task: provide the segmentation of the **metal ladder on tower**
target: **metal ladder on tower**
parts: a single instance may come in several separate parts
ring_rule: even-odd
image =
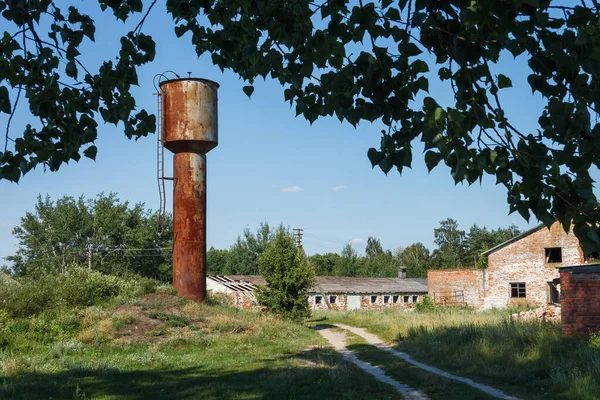
[[[166,198],[165,182],[164,169],[164,153],[162,125],[162,102],[160,88],[156,94],[158,99],[157,128],[157,180],[159,195],[159,205],[157,225],[157,232],[161,235],[165,233]]]

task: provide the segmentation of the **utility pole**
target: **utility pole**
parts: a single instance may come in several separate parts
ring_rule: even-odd
[[[302,248],[302,243],[303,229],[301,228],[296,228],[292,229],[296,232],[295,234],[295,238],[296,244],[298,248]]]

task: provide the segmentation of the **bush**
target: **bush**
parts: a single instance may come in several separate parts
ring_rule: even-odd
[[[45,310],[63,307],[84,307],[93,305],[114,297],[120,296],[128,298],[155,292],[159,288],[160,282],[147,278],[136,277],[124,278],[104,274],[79,267],[72,267],[67,272],[54,275],[48,275],[36,280],[25,280],[19,285],[5,283],[0,280],[0,308],[14,318],[20,318],[39,314]]]
[[[437,310],[437,308],[430,296],[426,295],[423,298],[422,302],[417,303],[415,306],[416,311],[419,312],[432,312]]]

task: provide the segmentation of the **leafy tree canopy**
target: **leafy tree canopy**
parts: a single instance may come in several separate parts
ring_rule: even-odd
[[[308,258],[308,261],[315,272],[317,276],[326,276],[335,275],[336,270],[336,266],[339,264],[341,256],[336,253],[327,253],[325,254],[316,254]]]
[[[289,233],[289,229],[280,224],[276,231],[266,222],[261,222],[257,228],[255,233],[251,232],[249,228],[245,228],[242,235],[238,237],[236,241],[231,247],[225,259],[225,266],[220,273],[251,275],[258,274],[259,270],[258,259],[266,250],[269,244],[273,239],[276,232],[280,230]]]
[[[455,181],[471,184],[490,174],[506,188],[509,207],[528,220],[532,214],[548,226],[558,219],[567,228],[572,227],[586,249],[598,249],[600,216],[589,170],[600,165],[600,129],[596,116],[600,108],[600,8],[596,0],[584,0],[565,5],[557,0],[384,0],[351,2],[347,0],[292,1],[280,0],[166,0],[166,11],[172,16],[176,35],[191,41],[199,55],[209,53],[215,66],[233,71],[248,83],[243,92],[251,96],[255,79],[266,76],[281,82],[284,98],[310,122],[324,116],[334,116],[355,126],[362,121],[380,121],[384,127],[380,148],[367,151],[372,164],[387,173],[394,167],[400,172],[412,165],[414,140],[424,142],[426,167],[430,170],[443,161]],[[62,8],[53,0],[0,0],[4,31],[0,44],[0,112],[12,114],[19,99],[26,102],[39,124],[18,128],[22,133],[14,138],[14,150],[5,149],[0,155],[0,178],[16,181],[39,163],[55,171],[62,163],[85,156],[95,158],[98,121],[122,125],[127,137],[136,138],[155,131],[155,117],[136,109],[136,101],[128,92],[137,82],[137,69],[155,58],[155,41],[143,32],[143,21],[158,1],[126,0],[117,1],[97,0],[101,8],[132,27],[130,32],[120,39],[118,55],[93,72],[85,68],[80,51],[83,41],[96,41],[94,18],[80,13],[76,7]],[[503,91],[514,85],[527,85],[546,102],[534,132],[513,124],[505,113]],[[520,57],[528,63],[527,79],[513,82],[509,70],[501,70],[497,63],[501,56]],[[446,103],[428,89],[432,80],[440,80],[453,90],[452,100]]]
[[[402,265],[406,267],[407,278],[427,278],[427,270],[431,268],[432,265],[430,252],[422,243],[418,242],[404,248],[399,257]]]
[[[137,274],[167,281],[171,281],[171,235],[157,236],[156,231],[159,216],[145,209],[141,202],[130,207],[128,202],[122,202],[112,193],[108,195],[101,194],[92,199],[77,198],[66,196],[54,201],[47,197],[38,197],[34,212],[28,212],[13,230],[13,235],[17,238],[19,247],[15,255],[6,258],[12,265],[11,270],[18,276],[36,277],[63,272],[72,264],[81,265],[101,272],[119,275]],[[171,218],[167,214],[167,224],[171,225]]]

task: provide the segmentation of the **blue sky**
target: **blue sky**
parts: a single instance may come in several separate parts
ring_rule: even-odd
[[[232,73],[223,73],[211,64],[209,55],[198,59],[188,38],[176,39],[170,19],[160,1],[144,25],[144,33],[152,35],[157,42],[157,59],[139,71],[140,86],[132,91],[139,106],[155,113],[157,105],[151,78],[157,73],[172,69],[186,77],[189,70],[193,76],[219,81],[219,146],[208,154],[208,246],[227,249],[246,226],[253,229],[262,221],[304,228],[306,235],[305,247],[308,253],[340,251],[344,243],[352,240],[361,251],[368,236],[376,236],[387,249],[419,242],[433,248],[433,231],[444,218],[453,217],[466,230],[473,224],[493,228],[515,224],[524,230],[529,226],[518,214],[508,215],[505,190],[489,177],[480,185],[454,185],[448,169],[441,164],[429,175],[422,159],[420,144],[415,143],[413,168],[400,175],[393,169],[387,177],[378,169],[372,169],[366,154],[369,147],[378,147],[382,123],[362,124],[356,129],[335,119],[322,119],[311,125],[299,116],[283,101],[283,89],[275,81],[258,82],[251,100],[242,92],[243,82]],[[54,198],[64,195],[93,196],[101,192],[117,192],[121,199],[145,204],[154,210],[159,206],[156,179],[156,137],[152,136],[135,141],[129,141],[118,127],[102,125],[97,143],[99,150],[96,163],[88,159],[62,167],[59,172],[51,173],[39,168],[25,176],[18,185],[0,180],[0,259],[16,251],[16,243],[10,231],[24,213],[33,209],[38,194],[48,194]],[[526,84],[524,63],[509,56],[496,71],[509,76],[517,88],[501,91],[505,109],[515,125],[527,130],[535,129],[542,105]],[[97,2],[80,3],[81,8],[96,17],[98,43],[85,46],[85,65],[96,68],[103,59],[115,57],[119,36],[127,30],[109,14],[97,12]],[[36,123],[22,106],[10,127],[12,136],[17,136],[27,123]],[[448,88],[432,82],[430,92],[435,98],[448,99]],[[171,155],[167,151],[166,165],[170,169]],[[5,127],[6,119],[0,117],[0,126]],[[168,196],[171,201],[171,187],[168,183]]]

